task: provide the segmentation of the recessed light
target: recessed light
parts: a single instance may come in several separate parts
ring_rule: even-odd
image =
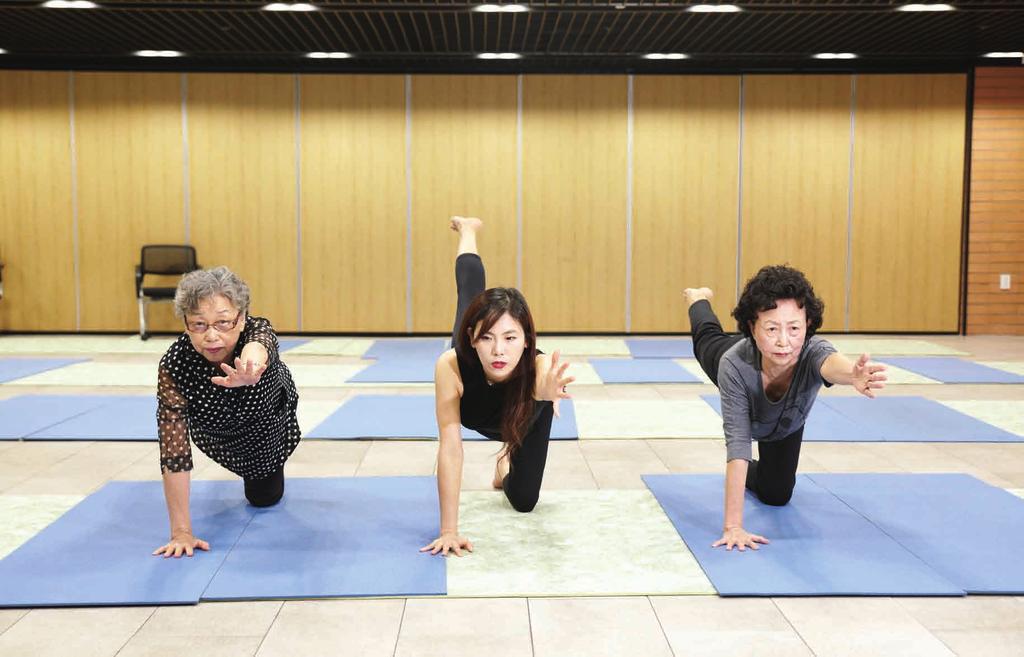
[[[510,60],[519,59],[523,56],[517,53],[505,52],[507,53],[481,53],[477,55],[477,58],[491,60]]]
[[[134,53],[136,56],[156,58],[165,57],[180,57],[184,55],[181,51],[169,50],[139,50]]]
[[[347,52],[310,52],[305,56],[312,59],[347,59],[353,56]]]
[[[709,4],[697,4],[688,8],[687,11],[697,13],[734,13],[742,11],[742,10],[739,6],[731,4],[721,4],[717,5]]]
[[[653,60],[680,60],[689,58],[688,54],[680,53],[650,53],[643,56],[643,58]]]
[[[4,49],[0,48],[0,55],[5,54],[8,52]]]
[[[91,9],[100,7],[97,3],[86,0],[49,0],[41,5],[46,8],[69,9]]]
[[[949,4],[933,4],[913,3],[900,6],[896,8],[897,11],[912,12],[937,12],[952,11],[956,8]]]
[[[472,10],[485,13],[517,13],[529,11],[529,6],[518,4],[483,4],[475,7]]]
[[[990,52],[985,54],[984,57],[989,58],[1024,58],[1024,51],[1011,51],[1009,52]]]
[[[314,5],[307,3],[288,3],[276,2],[265,5],[262,9],[268,11],[280,11],[307,12],[316,11],[317,9]]]
[[[843,52],[839,53],[820,53],[813,55],[813,58],[827,60],[844,60],[855,59],[858,57],[856,54],[847,52]]]

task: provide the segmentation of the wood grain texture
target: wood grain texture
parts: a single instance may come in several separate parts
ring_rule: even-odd
[[[138,318],[133,269],[139,262],[141,247],[146,244],[180,244],[185,242],[181,84],[181,74],[97,73],[75,73],[75,91],[81,293],[81,329],[86,330],[137,330]],[[181,326],[173,317],[170,304],[152,304],[147,314],[149,331],[176,330]]]
[[[625,76],[584,76],[537,75],[524,77],[523,120],[523,288],[540,331],[623,331],[625,327],[627,133],[627,80]]]
[[[189,74],[187,79],[190,165],[191,233],[201,264],[207,267],[226,265],[243,278],[252,290],[252,313],[269,318],[277,330],[296,330],[298,323],[298,302],[295,113],[295,77],[287,75],[227,74]]]
[[[744,115],[741,286],[763,266],[786,263],[804,272],[826,305],[824,330],[842,330],[845,324],[850,156],[851,76],[842,75],[802,76],[761,76],[744,77]]]
[[[305,76],[301,77],[302,169],[302,329],[308,331],[401,332],[406,329],[406,239],[405,100],[404,79],[400,76],[357,76]]]
[[[966,100],[966,77],[959,74],[941,75],[864,75],[857,78],[853,224],[853,267],[850,329],[868,331],[958,331],[961,232]]]
[[[735,303],[739,169],[740,76],[639,76],[634,79],[634,182],[632,284],[632,332],[682,332],[691,329],[681,292],[683,288],[709,286],[715,291],[714,308],[724,320]]]
[[[0,71],[0,219],[0,260],[3,264],[4,297],[0,302],[0,331],[72,331],[76,329],[76,309],[75,290],[69,73]]]
[[[486,267],[488,287],[515,286],[518,242],[517,214],[516,83],[515,76],[415,76],[412,87],[412,213],[413,331],[450,332],[456,305],[456,290],[453,269],[458,237],[447,228],[449,215],[479,216],[486,224],[478,239],[479,250]]]

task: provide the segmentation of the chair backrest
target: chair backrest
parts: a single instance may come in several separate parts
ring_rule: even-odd
[[[195,248],[188,245],[144,245],[141,251],[141,261],[140,265],[142,274],[180,275],[194,270],[198,268]]]

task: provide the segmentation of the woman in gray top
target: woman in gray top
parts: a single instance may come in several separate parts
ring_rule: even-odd
[[[727,453],[724,532],[714,546],[758,549],[758,543],[769,543],[765,537],[747,532],[743,526],[744,487],[752,491],[763,503],[780,506],[789,502],[794,486],[804,425],[821,385],[848,384],[869,398],[886,385],[885,365],[870,362],[866,353],[854,362],[837,352],[829,342],[814,334],[822,325],[824,305],[802,272],[787,266],[766,266],[747,282],[733,314],[741,334],[726,334],[710,306],[712,291],[707,288],[685,289],[695,355],[703,370],[719,388]],[[752,440],[758,441],[758,460],[752,459]]]

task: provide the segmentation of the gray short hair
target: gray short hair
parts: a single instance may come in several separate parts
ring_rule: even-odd
[[[180,318],[197,312],[201,302],[217,295],[223,296],[239,310],[247,314],[250,302],[250,289],[244,281],[225,266],[220,266],[215,268],[192,271],[184,275],[178,284],[174,299],[174,311],[176,316]]]

